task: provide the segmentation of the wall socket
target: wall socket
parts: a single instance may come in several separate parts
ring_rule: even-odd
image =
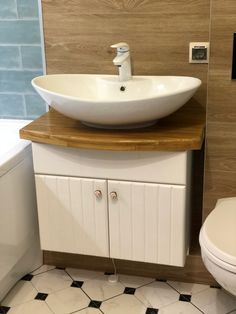
[[[189,45],[189,63],[208,63],[209,61],[209,49],[210,45],[209,42],[191,42]]]

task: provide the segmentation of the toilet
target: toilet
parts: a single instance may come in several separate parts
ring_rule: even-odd
[[[218,199],[216,206],[206,219],[201,229],[199,238],[201,249],[202,258],[205,265],[208,270],[220,285],[226,290],[235,296],[236,296],[236,197]]]

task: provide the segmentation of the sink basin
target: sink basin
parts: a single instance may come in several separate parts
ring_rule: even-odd
[[[131,128],[148,126],[154,123],[159,119],[171,114],[185,104],[193,95],[201,84],[200,80],[192,77],[176,76],[133,76],[131,80],[124,82],[118,81],[118,77],[113,75],[63,74],[59,75],[50,75],[40,76],[33,79],[32,84],[41,97],[52,107],[64,115],[82,122],[90,126],[105,128]]]

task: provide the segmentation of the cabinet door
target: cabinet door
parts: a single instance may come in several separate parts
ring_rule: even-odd
[[[41,245],[42,249],[63,252],[75,253],[109,257],[108,230],[107,197],[107,185],[105,180],[98,180],[78,178],[41,175],[36,175],[36,184]],[[95,195],[95,191],[101,191],[101,197]]]
[[[187,248],[186,219],[185,192],[185,186],[139,183],[112,181],[108,181],[109,205],[109,219],[110,241],[110,255],[114,258],[147,262],[179,266],[184,266]],[[114,191],[117,195],[117,199],[115,196]]]

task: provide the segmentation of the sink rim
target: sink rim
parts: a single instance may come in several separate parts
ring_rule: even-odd
[[[113,103],[112,99],[109,100],[105,99],[103,100],[89,99],[78,96],[78,97],[68,95],[68,94],[59,93],[51,90],[52,89],[47,89],[40,86],[36,83],[37,80],[48,77],[61,77],[72,76],[77,77],[75,76],[82,77],[95,77],[103,79],[110,78],[117,78],[117,82],[115,81],[111,83],[116,83],[122,86],[128,83],[132,82],[132,79],[128,81],[120,82],[117,75],[101,74],[47,74],[45,75],[38,76],[31,80],[32,85],[36,90],[38,89],[44,92],[49,92],[53,95],[63,97],[69,100],[76,101],[83,101],[84,103],[97,104],[101,103],[106,104]],[[188,76],[183,76],[161,75],[135,75],[131,77],[135,79],[141,78],[145,79],[152,78],[172,78],[177,79],[179,78],[188,80],[189,78],[195,83],[191,85],[193,86],[183,88],[169,92],[169,91],[161,95],[156,94],[150,97],[146,97],[130,99],[116,99],[114,103],[119,104],[130,102],[129,103],[142,101],[156,99],[156,98],[160,99],[169,96],[173,96],[182,94],[193,89],[197,89],[201,86],[202,82],[199,78]]]

